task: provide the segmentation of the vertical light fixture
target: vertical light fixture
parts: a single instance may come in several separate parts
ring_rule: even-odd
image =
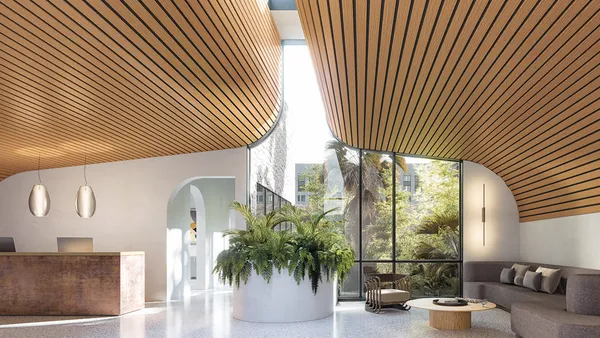
[[[485,184],[483,184],[482,205],[482,227],[483,233],[482,231],[483,237],[482,235],[483,242],[483,246],[487,245],[486,244],[486,227],[485,229],[486,216],[485,197],[486,197],[485,190]]]
[[[94,193],[92,187],[88,186],[87,178],[86,174],[87,160],[87,154],[86,152],[84,163],[84,175],[85,185],[79,187],[76,197],[75,206],[77,214],[82,218],[89,218],[93,216],[95,212],[96,208],[96,201]]]
[[[42,184],[41,179],[40,172],[41,156],[38,156],[38,177],[39,183],[34,185],[31,192],[29,196],[29,209],[32,214],[36,217],[45,217],[49,212],[51,204],[50,197],[47,188]]]

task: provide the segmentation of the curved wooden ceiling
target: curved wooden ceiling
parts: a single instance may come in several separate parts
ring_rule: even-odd
[[[372,1],[333,0],[325,1],[297,0],[299,14],[318,77],[331,129],[338,138],[353,147],[473,161],[488,167],[504,179],[516,198],[522,222],[596,212],[600,212],[600,104],[599,100],[600,68],[600,1],[591,0],[557,1],[439,1],[378,0]]]
[[[107,162],[240,147],[256,141],[272,127],[281,106],[281,41],[265,0],[249,0],[97,1],[22,1],[2,0],[0,4],[0,180],[19,172],[35,169],[40,155],[42,168],[82,165],[86,151],[90,162]]]

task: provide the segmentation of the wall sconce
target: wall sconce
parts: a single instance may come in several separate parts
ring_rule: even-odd
[[[487,245],[486,244],[486,236],[485,232],[486,228],[485,229],[486,216],[485,197],[485,184],[483,184],[482,203],[482,230],[483,230],[482,234],[483,246]]]

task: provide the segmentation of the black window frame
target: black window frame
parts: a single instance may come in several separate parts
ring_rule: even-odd
[[[359,165],[359,178],[358,191],[359,199],[359,212],[358,219],[360,220],[359,225],[358,234],[360,234],[358,246],[359,250],[355,257],[354,264],[358,264],[359,284],[358,297],[337,297],[341,301],[348,301],[365,300],[363,289],[364,279],[363,266],[376,263],[388,263],[392,265],[392,273],[396,273],[397,264],[416,263],[445,263],[458,265],[459,287],[458,294],[459,298],[463,296],[463,264],[464,242],[463,201],[463,161],[443,158],[438,158],[399,153],[377,151],[358,149],[345,145],[347,148],[358,151]],[[456,259],[420,259],[404,260],[396,259],[396,188],[401,186],[404,187],[404,181],[398,186],[396,171],[397,169],[397,156],[420,158],[424,158],[434,160],[440,160],[458,163],[459,179],[459,236],[460,240],[459,245],[459,257]],[[392,194],[392,259],[381,260],[363,259],[363,252],[362,248],[364,224],[363,220],[362,207],[363,155],[365,152],[376,153],[383,155],[389,155],[392,159]]]

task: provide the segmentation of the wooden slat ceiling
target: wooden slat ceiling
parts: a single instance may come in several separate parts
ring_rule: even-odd
[[[36,169],[40,155],[42,169],[83,164],[85,151],[91,163],[116,161],[233,148],[250,144],[266,134],[275,121],[281,105],[281,41],[265,0],[203,0],[53,1],[1,0],[0,5],[0,180],[19,172]]]
[[[369,1],[335,0],[323,1],[297,0],[299,14],[317,74],[331,129],[338,138],[354,147],[472,161],[486,166],[504,179],[516,198],[522,222],[596,212],[600,212],[600,103],[599,99],[600,69],[600,0],[538,1],[375,0]]]

